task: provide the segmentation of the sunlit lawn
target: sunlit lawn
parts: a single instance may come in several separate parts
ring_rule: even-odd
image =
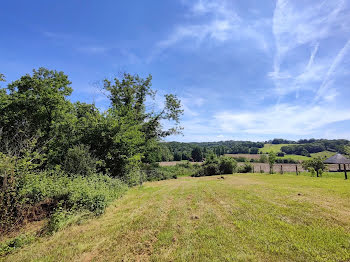
[[[147,183],[141,188],[133,188],[121,199],[115,202],[101,218],[89,220],[82,224],[70,227],[50,237],[45,237],[4,258],[5,261],[187,261],[350,261],[350,181],[344,181],[341,174],[334,174],[330,177],[326,174],[321,178],[291,175],[243,174],[225,175],[223,179],[216,177],[190,178],[185,177],[175,180]]]

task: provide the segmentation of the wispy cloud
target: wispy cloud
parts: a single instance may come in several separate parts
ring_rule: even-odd
[[[274,11],[273,22],[273,32],[275,39],[276,52],[274,57],[273,70],[269,75],[274,80],[276,93],[282,96],[295,92],[298,99],[300,90],[312,90],[315,94],[315,101],[322,98],[327,99],[332,96],[325,95],[325,91],[332,85],[337,68],[348,51],[348,43],[333,59],[329,54],[326,58],[318,55],[324,41],[328,40],[332,36],[345,34],[350,32],[350,27],[346,24],[348,12],[345,7],[346,3],[342,0],[313,2],[308,4],[308,6],[296,7],[296,2],[288,0],[278,0]],[[301,50],[309,50],[309,56],[305,56],[305,52]],[[332,93],[337,94],[333,89]]]
[[[103,54],[107,53],[111,49],[107,47],[97,46],[82,46],[77,48],[78,51],[88,54]]]
[[[327,95],[331,85],[333,84],[333,80],[332,76],[335,74],[336,70],[339,65],[343,60],[345,56],[349,53],[350,49],[350,38],[339,52],[333,61],[327,72],[323,81],[320,87],[317,91],[316,98],[315,96],[315,101],[319,100],[322,96],[323,97],[329,98],[329,95]]]
[[[275,134],[303,135],[308,135],[320,130],[323,127],[329,124],[341,121],[350,120],[350,110],[349,112],[338,109],[334,107],[316,106],[303,107],[287,104],[282,104],[270,107],[259,112],[248,112],[238,113],[224,112],[218,113],[215,117],[215,119],[222,132],[229,133],[233,133],[238,132],[242,133],[274,135]]]
[[[230,1],[222,0],[209,1],[207,0],[198,0],[193,4],[191,2],[187,16],[191,21],[188,23],[178,24],[173,31],[168,37],[157,44],[158,52],[166,48],[168,48],[186,40],[192,40],[191,44],[193,47],[193,39],[198,44],[206,43],[204,41],[214,41],[218,43],[222,43],[232,40],[251,39],[255,46],[265,51],[268,49],[268,42],[262,32],[262,30],[267,28],[270,22],[264,19],[252,21],[246,21],[239,16],[235,11]],[[200,22],[193,22],[192,20],[198,21],[199,18]]]

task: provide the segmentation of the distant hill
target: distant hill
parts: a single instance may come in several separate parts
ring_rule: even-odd
[[[343,139],[332,140],[326,139],[302,139],[298,141],[294,141],[278,138],[272,140],[263,142],[241,141],[235,141],[231,140],[227,141],[209,142],[192,142],[188,143],[180,142],[164,142],[160,144],[167,150],[160,150],[165,153],[160,153],[159,157],[159,161],[172,161],[191,160],[191,154],[193,149],[199,147],[204,157],[210,154],[222,155],[229,154],[262,154],[271,152],[279,153],[279,158],[288,158],[300,161],[310,159],[310,157],[320,156],[324,158],[331,156],[337,152],[344,154],[350,154],[350,141]],[[255,159],[259,157],[251,157]]]

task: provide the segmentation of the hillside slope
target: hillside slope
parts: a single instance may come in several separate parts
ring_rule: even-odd
[[[121,199],[117,201],[100,217],[66,229],[50,237],[43,238],[2,259],[7,261],[190,261],[350,261],[350,183],[340,178],[322,178],[318,179],[304,176],[247,174],[249,175],[229,175],[222,179],[216,177],[190,178],[186,177],[175,180],[147,183],[142,188],[133,188]]]

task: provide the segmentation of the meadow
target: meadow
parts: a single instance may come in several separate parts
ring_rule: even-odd
[[[286,155],[283,157],[277,157],[281,159],[289,158],[294,160],[301,161],[308,160],[314,157],[320,157],[324,159],[332,156],[336,153],[328,151],[322,151],[324,152],[314,153],[310,153],[311,157],[299,155],[291,154]],[[272,152],[276,153],[280,152],[282,147],[292,145],[290,144],[264,144],[264,147],[259,149],[259,152],[266,153]]]
[[[0,258],[0,261],[183,261],[350,261],[350,181],[344,181],[341,173],[335,173],[319,178],[311,177],[306,174],[300,176],[273,174],[238,174],[197,178],[183,177],[177,179],[146,183],[142,186],[132,188],[122,197],[109,206],[104,214],[98,218],[89,219],[60,231],[53,235],[42,237],[7,255]]]

